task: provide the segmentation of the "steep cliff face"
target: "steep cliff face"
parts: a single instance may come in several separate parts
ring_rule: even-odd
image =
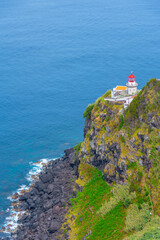
[[[84,114],[86,118],[84,132],[85,138],[77,155],[80,164],[79,169],[79,178],[77,182],[83,188],[82,192],[78,193],[78,197],[73,201],[72,207],[68,213],[67,218],[71,228],[69,232],[70,239],[128,239],[127,236],[140,231],[139,236],[143,236],[146,232],[141,231],[150,222],[154,222],[152,227],[157,230],[156,225],[159,220],[151,218],[152,214],[160,215],[160,208],[159,204],[160,200],[160,82],[155,79],[151,79],[138,95],[134,99],[128,108],[124,111],[122,103],[114,103],[104,100],[105,97],[110,95],[110,91],[96,101],[93,106],[89,105]],[[112,227],[105,222],[111,221],[115,225],[114,217],[119,222],[119,226]],[[140,223],[138,226],[134,222],[135,217],[139,215]],[[152,239],[150,238],[139,238],[135,234],[133,239]]]
[[[123,110],[123,105],[117,103],[117,104],[106,101],[102,97],[95,102],[90,118],[86,119],[85,130],[85,138],[79,156],[81,160],[99,168],[103,172],[105,179],[109,182],[115,181],[120,183],[124,182],[128,179],[129,173],[126,168],[130,163],[134,162],[143,166],[149,170],[152,164],[150,153],[154,143],[156,148],[156,141],[159,137],[160,121],[159,103],[160,99],[160,83],[154,79],[148,83],[133,101],[126,111]],[[88,130],[86,134],[86,129]]]
[[[117,129],[119,125],[119,117],[123,109],[123,105],[118,103],[116,104],[106,101],[102,97],[97,100],[92,111],[90,119],[86,119],[87,126],[88,130],[86,134],[85,133],[85,138],[82,144],[81,150],[79,154],[79,158],[83,161],[92,165],[99,168],[103,172],[105,177],[107,181],[111,182],[117,179],[117,181],[123,181],[125,176],[124,177],[125,171],[123,161],[120,162],[121,152],[121,143],[117,137]],[[86,130],[86,125],[84,129]]]

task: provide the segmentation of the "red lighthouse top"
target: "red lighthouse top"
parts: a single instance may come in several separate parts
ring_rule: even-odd
[[[131,74],[128,78],[129,83],[130,82],[134,82],[135,81],[135,77],[132,72]]]

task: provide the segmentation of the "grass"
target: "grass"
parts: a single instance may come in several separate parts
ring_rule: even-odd
[[[124,119],[123,115],[120,115],[119,120],[120,121],[118,129],[120,131],[124,124]]]
[[[137,163],[136,162],[132,162],[127,165],[127,169],[135,169],[137,167]]]
[[[78,143],[75,147],[74,145],[74,149],[76,153],[76,155],[77,155],[81,147],[82,142]]]
[[[111,187],[104,181],[102,173],[97,169],[86,164],[81,164],[80,179],[87,177],[88,181],[84,186],[82,192],[78,192],[77,197],[71,200],[72,206],[70,210],[70,216],[74,215],[75,217],[74,222],[70,225],[71,229],[70,235],[70,239],[82,240],[84,237],[91,240],[109,239],[118,240],[122,239],[126,234],[124,230],[125,226],[125,219],[127,210],[124,206],[123,201],[117,201],[117,204],[112,207],[109,212],[103,215],[97,213],[102,207],[103,202],[110,202],[113,196],[111,192]],[[118,195],[120,186],[117,186]]]
[[[137,197],[136,196],[135,191],[134,193],[130,193],[130,186],[128,185],[122,185],[118,184],[114,186],[113,191],[113,197],[110,198],[110,201],[105,201],[103,205],[102,203],[102,206],[98,212],[98,214],[102,215],[103,216],[107,213],[109,212],[116,207],[119,203],[123,201],[124,202],[127,198],[130,202]]]
[[[111,195],[110,191],[111,189],[110,187],[103,179],[102,173],[99,170],[92,167],[91,172],[92,172],[92,176],[88,183],[86,183],[82,191],[83,192],[78,192],[77,197],[77,198],[71,200],[72,204],[71,211],[72,209],[73,213],[78,212],[79,214],[78,213],[75,220],[75,224],[76,238],[77,240],[79,239],[81,240],[87,233],[87,231],[94,231],[94,228],[101,218],[100,216],[96,214],[99,209],[100,209],[101,205],[104,201],[104,200],[109,199]]]
[[[115,240],[123,239],[123,234],[124,236],[123,229],[125,225],[125,218],[126,212],[123,206],[122,202],[120,203],[108,213],[106,214],[104,218],[101,218],[95,225],[92,234],[88,239],[91,240],[97,240],[101,239],[106,240],[110,239]]]
[[[94,104],[89,104],[87,108],[86,109],[83,114],[83,118],[85,118],[90,119],[92,110],[93,110],[94,106]]]
[[[121,135],[120,138],[121,136],[121,142],[123,143],[127,142],[125,140],[125,137]]]
[[[102,96],[104,97],[108,98],[106,97],[111,97],[111,90],[109,90]]]

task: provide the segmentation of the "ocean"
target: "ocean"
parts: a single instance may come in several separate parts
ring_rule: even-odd
[[[64,149],[72,147],[83,140],[83,132],[84,120],[82,116],[87,105],[94,102],[97,98],[113,87],[126,84],[128,76],[132,70],[141,89],[151,77],[160,78],[160,2],[156,0],[151,1],[125,0],[81,0],[77,1],[69,0],[26,0],[0,0],[0,7],[0,226],[4,226],[11,211],[9,196],[19,188],[28,186],[30,180],[28,174],[38,171],[33,164],[41,159],[53,159],[63,155]]]

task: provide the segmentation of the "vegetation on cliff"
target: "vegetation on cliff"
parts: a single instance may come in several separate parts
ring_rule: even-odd
[[[123,239],[130,240],[135,239],[139,240],[150,239],[160,239],[159,227],[160,204],[160,123],[160,82],[155,79],[151,79],[135,98],[126,110],[123,109],[123,104],[110,102],[103,100],[110,95],[110,91],[107,92],[93,104],[88,106],[84,114],[86,118],[84,134],[85,138],[83,142],[76,147],[76,160],[80,161],[79,170],[79,177],[76,182],[79,186],[81,190],[77,193],[77,197],[71,200],[72,204],[66,216],[66,221],[62,229],[65,233],[65,225],[69,225],[70,229],[69,234],[69,239],[81,240],[84,239],[92,239],[96,240],[105,239]]]

